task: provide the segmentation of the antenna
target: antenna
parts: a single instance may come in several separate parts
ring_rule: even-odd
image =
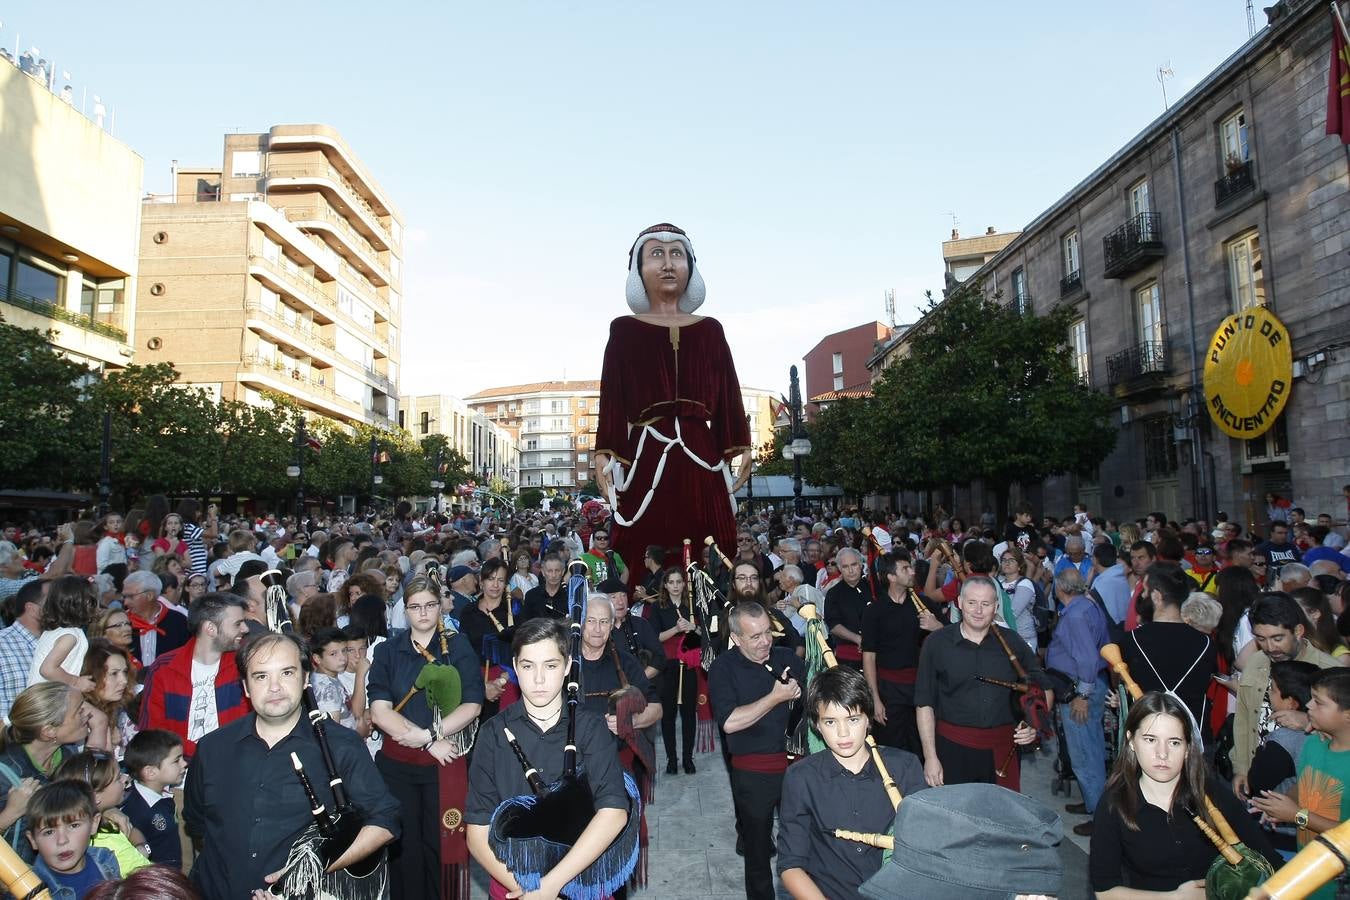
[[[1255,35],[1256,29],[1256,21],[1254,13],[1254,7],[1253,0],[1246,0],[1246,13],[1249,38]]]
[[[1163,96],[1165,110],[1170,106],[1167,95],[1165,80],[1174,77],[1174,72],[1170,66],[1170,60],[1158,67],[1156,77],[1161,87]]]
[[[948,212],[943,215],[949,216],[952,220],[952,228],[953,232],[957,231],[959,223],[957,216],[954,212]]]
[[[885,302],[885,309],[887,314],[889,325],[893,330],[896,326],[895,295],[894,287],[886,290],[884,294]]]

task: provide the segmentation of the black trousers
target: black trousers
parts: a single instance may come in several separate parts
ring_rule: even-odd
[[[390,760],[382,753],[376,756],[375,762],[389,789],[401,806],[401,836],[390,847],[389,864],[391,896],[407,900],[439,900],[441,894],[438,767],[422,767]]]
[[[887,720],[886,724],[875,727],[875,736],[878,744],[908,751],[922,759],[922,748],[918,734],[914,701],[914,686],[879,679],[877,687],[884,707]]]
[[[995,754],[988,750],[968,747],[954,742],[939,734],[935,741],[938,757],[943,767],[943,784],[968,784],[973,783],[996,784],[998,780],[995,768],[1003,761],[994,759]]]
[[[683,675],[683,691],[677,702],[681,679],[679,662],[667,660],[663,674],[660,695],[663,706],[662,733],[667,761],[677,760],[675,748],[675,720],[678,712],[681,720],[681,735],[684,760],[691,760],[693,756],[697,721],[698,673],[693,669],[686,669]]]
[[[730,772],[737,824],[744,844],[744,872],[747,900],[774,900],[775,891],[771,860],[773,821],[779,803],[784,776],[780,774],[763,774],[734,769]]]

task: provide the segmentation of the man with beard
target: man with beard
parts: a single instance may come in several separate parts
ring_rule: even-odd
[[[877,559],[878,575],[887,583],[887,595],[865,606],[862,618],[862,668],[872,696],[879,743],[919,754],[921,749],[915,718],[914,689],[921,646],[925,632],[939,631],[943,624],[927,609],[920,610],[914,589],[915,577],[910,554],[903,548],[883,555]]]
[[[771,620],[771,633],[774,645],[791,650],[801,657],[805,656],[805,646],[803,637],[792,624],[789,618],[780,611],[769,604],[757,566],[749,562],[737,562],[732,569],[732,606],[747,602],[757,603]]]
[[[826,593],[824,620],[829,633],[831,644],[840,663],[860,671],[862,667],[862,621],[864,610],[873,600],[872,588],[863,575],[863,556],[856,549],[843,548],[835,556],[843,578]]]

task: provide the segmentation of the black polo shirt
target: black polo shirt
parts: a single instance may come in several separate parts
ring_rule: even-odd
[[[826,593],[824,616],[827,631],[831,632],[830,638],[832,647],[839,639],[832,635],[834,626],[841,625],[856,633],[862,633],[862,621],[864,609],[874,599],[868,580],[863,576],[856,586],[850,586],[842,579]]]
[[[665,665],[665,654],[657,632],[652,623],[643,618],[630,614],[624,617],[623,622],[616,627],[614,639],[636,657],[639,650],[647,650],[651,656],[650,665],[659,670]]]
[[[543,582],[525,593],[521,616],[522,620],[544,617],[564,620],[568,614],[568,604],[567,583],[565,579],[554,594],[549,594]]]
[[[367,682],[368,703],[384,700],[397,706],[413,686],[427,660],[413,647],[410,630],[398,630],[375,648]],[[447,633],[447,654],[441,656],[439,636],[433,636],[427,649],[440,663],[452,665],[459,671],[461,679],[461,703],[482,703],[485,699],[483,676],[478,655],[474,652],[465,636],[458,633]],[[399,712],[415,726],[426,728],[432,725],[432,713],[427,703],[425,691],[417,691]]]
[[[919,625],[917,608],[911,599],[907,598],[903,603],[897,603],[889,595],[868,604],[863,613],[861,625],[862,651],[876,653],[878,668],[899,669],[914,668],[918,666],[920,645],[924,633]]]
[[[638,688],[650,703],[659,702],[659,695],[646,675],[640,662],[624,648],[618,647],[611,640],[598,660],[591,661],[582,656],[581,689],[585,708],[603,717],[608,713],[608,697],[622,686],[616,666],[615,655],[611,653],[611,647],[617,651],[618,664],[629,684]]]
[[[975,680],[976,674],[1011,682],[1020,680],[1001,644],[992,633],[987,633],[980,644],[975,644],[964,637],[959,622],[930,634],[921,651],[915,690],[915,707],[933,707],[937,718],[955,725],[984,728],[1015,723],[1011,689]],[[1015,632],[1005,628],[1000,630],[1031,679],[1046,689],[1051,688],[1037,656]]]
[[[773,671],[747,659],[737,646],[716,657],[708,674],[710,700],[715,721],[724,732],[726,721],[736,708],[755,702],[767,695],[785,667],[790,668],[792,677],[804,688],[806,672],[803,660],[790,650],[776,646],[771,648],[768,663]],[[734,755],[751,754],[783,753],[786,746],[786,732],[794,703],[782,702],[748,729],[733,733],[724,733],[727,751]]]
[[[835,838],[834,829],[884,834],[891,829],[896,814],[870,752],[865,767],[856,775],[843,767],[828,749],[813,754],[790,766],[784,778],[779,816],[777,869],[780,876],[788,869],[803,869],[827,898],[857,898],[859,885],[878,871],[883,863],[882,850],[859,843]],[[913,753],[892,748],[881,748],[882,759],[904,798],[927,787],[922,765]]]
[[[204,839],[204,849],[192,868],[192,879],[206,900],[238,900],[265,886],[264,876],[282,868],[297,836],[313,822],[310,804],[289,759],[292,752],[297,753],[319,798],[332,810],[329,776],[312,728],[302,715],[291,732],[271,748],[255,733],[256,715],[251,713],[208,734],[198,744],[186,783],[183,817],[187,834]],[[376,769],[364,741],[354,731],[333,725],[324,729],[335,764],[353,804],[365,815],[365,823],[385,828],[397,838],[400,833],[400,807]]]
[[[509,727],[530,763],[537,768],[546,785],[561,778],[568,719],[565,705],[558,722],[544,733],[528,714],[528,704],[523,701],[512,705],[481,726],[470,763],[465,818],[468,824],[488,825],[501,801],[531,792],[520,764],[506,740],[502,728]],[[583,771],[591,788],[595,808],[629,809],[629,804],[614,737],[601,717],[583,707],[577,710],[576,741],[579,771]]]
[[[493,611],[484,611],[476,601],[466,608],[460,618],[461,633],[468,641],[474,652],[485,662],[493,662],[484,655],[484,638],[490,635],[499,635],[499,628],[507,628],[509,597],[505,597]],[[509,656],[509,646],[507,652]]]

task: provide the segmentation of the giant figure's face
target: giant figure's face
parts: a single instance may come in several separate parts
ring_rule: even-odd
[[[677,241],[667,243],[654,239],[645,242],[641,249],[640,269],[642,281],[648,297],[654,305],[657,301],[677,302],[687,288],[691,273],[689,259],[683,244]]]

